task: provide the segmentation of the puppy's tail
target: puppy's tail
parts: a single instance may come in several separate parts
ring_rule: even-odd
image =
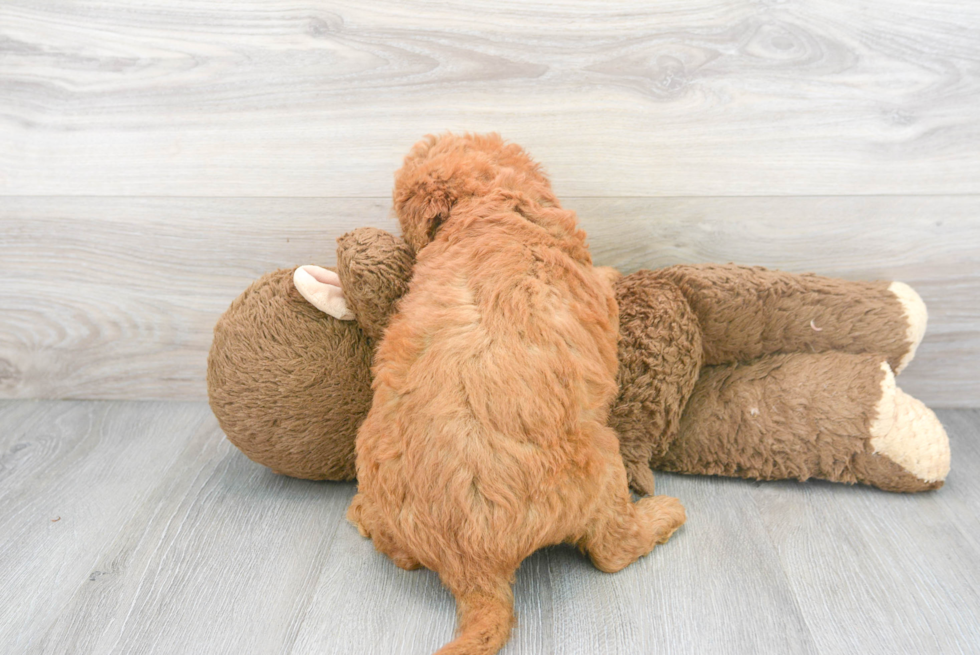
[[[510,582],[502,578],[498,584],[491,584],[490,588],[484,589],[469,587],[458,592],[448,585],[456,597],[459,625],[456,638],[437,652],[436,655],[492,655],[498,652],[508,640],[515,621],[513,610],[513,598]]]

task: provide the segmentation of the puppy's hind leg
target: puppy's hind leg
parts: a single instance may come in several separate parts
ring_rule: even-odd
[[[637,559],[647,554],[657,545],[665,543],[686,520],[685,510],[678,499],[667,496],[647,496],[634,503],[629,498],[624,475],[622,490],[613,492],[609,501],[600,506],[597,513],[589,523],[586,534],[578,543],[579,547],[588,554],[597,568],[608,573],[619,571]]]
[[[399,567],[406,570],[414,570],[422,567],[420,562],[397,543],[387,528],[379,521],[372,517],[369,504],[364,495],[357,494],[352,501],[347,513],[347,519],[356,526],[361,536],[371,538],[376,550],[386,555]]]

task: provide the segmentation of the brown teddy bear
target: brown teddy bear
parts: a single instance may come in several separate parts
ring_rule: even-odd
[[[697,265],[638,271],[615,281],[620,312],[619,395],[610,412],[610,424],[620,436],[621,452],[634,490],[650,495],[654,487],[651,469],[763,479],[812,478],[872,485],[890,491],[922,491],[941,487],[949,468],[948,436],[930,409],[896,387],[894,375],[909,363],[925,331],[926,310],[913,289],[899,282],[855,282],[731,265]],[[313,266],[278,270],[260,278],[234,302],[217,324],[207,366],[210,404],[228,438],[250,458],[281,474],[310,479],[353,480],[355,434],[372,401],[370,364],[374,347],[412,275],[414,250],[398,237],[372,228],[360,228],[338,239],[337,272]]]
[[[654,490],[651,468],[685,473],[726,475],[760,479],[811,478],[870,484],[891,491],[921,491],[941,487],[949,466],[948,440],[934,413],[896,387],[893,374],[909,362],[924,331],[924,307],[911,289],[899,283],[860,283],[734,266],[701,265],[639,271],[616,281],[621,320],[619,395],[610,414],[634,488],[646,494]],[[370,366],[374,345],[411,277],[413,253],[401,239],[380,230],[360,228],[339,239],[337,274],[312,266],[274,271],[260,278],[233,303],[217,324],[208,364],[209,403],[229,439],[249,457],[281,474],[310,479],[353,480],[355,434],[372,401]],[[334,289],[335,315],[356,317],[345,321],[319,310],[303,294],[320,303]]]

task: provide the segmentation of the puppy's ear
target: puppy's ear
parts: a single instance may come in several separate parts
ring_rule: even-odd
[[[509,144],[496,134],[483,135],[447,133],[439,136],[430,135],[417,142],[405,159],[402,168],[396,173],[393,197],[395,212],[401,224],[405,241],[417,252],[434,239],[456,204],[471,198],[482,198],[495,189],[518,193],[547,206],[558,206],[546,176],[540,171],[540,167],[516,144]]]
[[[312,265],[299,266],[294,272],[293,278],[294,286],[307,301],[325,313],[337,319],[348,321],[354,319],[354,314],[348,307],[337,273],[321,267]]]
[[[402,228],[404,241],[416,252],[433,240],[457,202],[472,196],[479,196],[496,175],[498,167],[485,152],[473,147],[473,136],[447,133],[439,136],[428,135],[415,144],[396,173],[393,195],[394,209]]]

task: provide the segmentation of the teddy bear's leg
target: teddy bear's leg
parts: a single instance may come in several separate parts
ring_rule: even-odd
[[[900,372],[911,360],[925,331],[927,314],[922,300],[911,287],[899,282],[855,282],[807,274],[801,275],[733,265],[682,265],[656,271],[658,277],[675,282],[696,314],[702,329],[706,366],[751,360],[764,355],[778,353],[807,353],[837,351],[852,353],[877,353],[885,356],[894,371]]]
[[[946,433],[933,412],[897,388],[890,368],[882,355],[822,354],[769,355],[751,364],[705,367],[682,418],[679,433],[664,457],[653,461],[654,468],[686,473],[723,475],[760,479],[806,479],[812,477],[848,483],[860,482],[887,490],[910,492],[940,488],[949,470],[949,447]]]

